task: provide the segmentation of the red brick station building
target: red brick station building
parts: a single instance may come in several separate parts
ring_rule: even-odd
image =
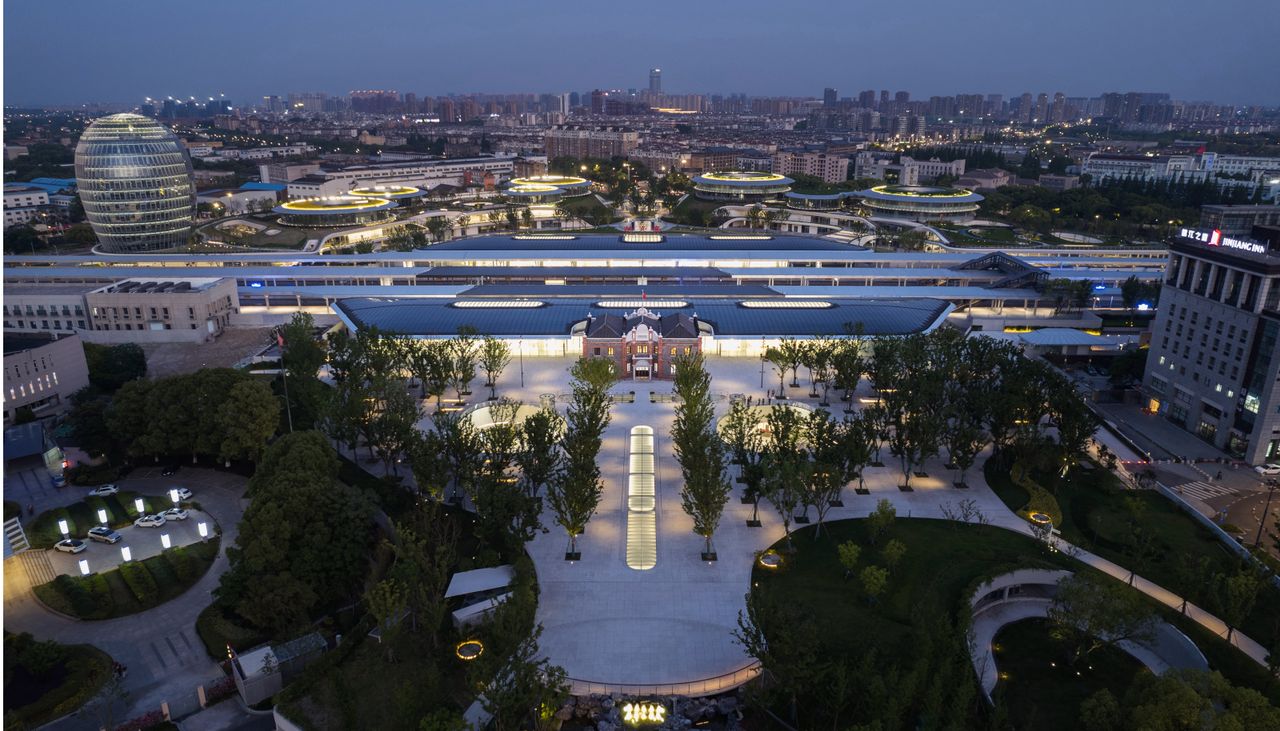
[[[700,327],[709,334],[711,329],[694,316],[681,312],[664,315],[640,307],[630,313],[623,315],[614,314],[592,315],[588,319],[583,340],[583,356],[608,358],[614,361],[623,379],[670,379],[673,374],[673,361],[676,356],[701,352]]]

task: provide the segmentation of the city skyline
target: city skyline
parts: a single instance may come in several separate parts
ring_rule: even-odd
[[[302,31],[274,32],[271,44],[237,26],[254,17],[233,12],[213,17],[194,9],[141,3],[124,9],[85,5],[72,17],[40,4],[10,7],[5,31],[6,103],[12,106],[138,103],[146,96],[187,98],[194,89],[216,90],[238,104],[250,104],[264,95],[308,91],[344,94],[354,88],[384,88],[423,95],[529,93],[605,88],[646,89],[648,69],[661,67],[664,92],[820,97],[823,88],[834,87],[844,98],[866,88],[908,90],[914,98],[943,94],[1061,91],[1071,96],[1095,96],[1110,90],[1165,92],[1178,99],[1241,105],[1280,104],[1280,83],[1249,49],[1264,49],[1269,31],[1280,24],[1280,6],[1251,0],[1234,0],[1220,14],[1256,20],[1234,29],[1232,47],[1167,42],[1184,30],[1183,17],[1200,9],[1189,2],[1173,2],[1156,18],[1129,7],[1101,6],[1104,16],[1079,7],[1078,19],[1053,17],[1008,3],[979,17],[944,3],[928,3],[915,18],[897,17],[888,9],[847,7],[830,2],[791,16],[771,13],[767,24],[747,6],[730,18],[710,7],[679,7],[678,22],[658,35],[629,23],[635,19],[611,8],[596,8],[588,15],[582,5],[510,9],[511,23],[488,28],[482,10],[451,6],[426,12],[407,4],[393,11],[408,21],[388,25],[372,36],[353,31],[370,23],[361,9],[336,4],[311,7]],[[918,54],[903,55],[903,39],[938,32],[919,27],[918,17],[933,18],[954,42],[926,44]],[[853,27],[877,31],[817,44],[814,28]],[[150,48],[150,53],[104,53],[104,37],[111,46]],[[20,73],[38,53],[44,74]],[[63,48],[49,55],[48,32],[56,32]],[[979,32],[999,41],[978,44]],[[159,30],[175,27],[183,29],[169,37]]]

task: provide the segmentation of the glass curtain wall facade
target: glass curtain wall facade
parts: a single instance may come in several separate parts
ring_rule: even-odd
[[[75,169],[78,188],[87,218],[106,252],[138,252],[176,248],[187,244],[194,220],[195,194],[190,157],[174,133],[153,120],[137,114],[116,114],[96,120],[82,135],[75,151]]]

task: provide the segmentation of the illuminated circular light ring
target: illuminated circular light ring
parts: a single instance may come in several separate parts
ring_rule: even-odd
[[[592,180],[576,176],[543,175],[510,179],[508,183],[509,188],[520,188],[526,186],[551,186],[559,189],[562,196],[573,197],[587,195],[591,192]]]
[[[549,201],[567,194],[566,190],[557,186],[539,183],[524,183],[510,186],[503,191],[503,195],[510,197],[528,198],[534,201]]]
[[[546,185],[561,188],[570,188],[587,187],[591,185],[591,181],[585,178],[574,176],[543,175],[518,178],[514,178],[509,181],[510,186],[541,185]]]
[[[1040,526],[1052,526],[1052,518],[1048,514],[1041,512],[1033,512],[1028,515],[1029,521]]]
[[[418,197],[426,195],[426,191],[412,186],[386,185],[388,186],[376,185],[355,188],[347,192],[348,196],[394,200]]]
[[[507,188],[507,192],[528,193],[550,193],[562,191],[562,189],[554,185],[535,183],[525,183],[517,185],[513,185]]]
[[[783,561],[782,556],[776,551],[771,549],[761,554],[758,560],[758,564],[762,567],[768,569],[775,570],[781,567]]]
[[[384,198],[379,198],[355,196],[339,196],[335,197],[308,199],[303,199],[286,202],[276,207],[275,212],[293,214],[330,214],[364,212],[383,210],[395,207],[393,202]]]
[[[880,200],[927,199],[961,199],[965,202],[977,202],[984,200],[982,196],[968,189],[933,186],[918,186],[882,185],[863,191],[859,195]]]
[[[699,179],[718,182],[752,182],[769,183],[773,182],[787,184],[792,184],[793,180],[779,174],[760,171],[729,171],[707,173],[697,176],[695,180]]]
[[[455,655],[461,660],[470,662],[479,658],[484,653],[484,645],[479,640],[471,639],[459,643],[455,648]]]

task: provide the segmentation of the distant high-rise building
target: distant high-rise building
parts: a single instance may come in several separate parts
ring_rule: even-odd
[[[867,109],[873,108],[875,105],[875,90],[865,90],[860,92],[858,98],[858,106]]]
[[[660,68],[652,68],[649,72],[649,82],[648,89],[650,93],[659,94],[662,92],[662,87],[661,76],[662,72]]]
[[[599,158],[626,157],[638,146],[639,134],[634,130],[622,127],[594,127],[574,125],[558,125],[550,128],[547,132],[544,140],[545,150],[548,158],[563,157],[588,158]]]
[[[351,106],[353,112],[388,113],[393,111],[400,103],[399,94],[394,90],[354,90],[350,92]]]
[[[1054,95],[1052,105],[1049,110],[1048,121],[1052,123],[1056,123],[1064,121],[1066,116],[1066,98],[1064,93],[1057,91]]]
[[[309,92],[297,94],[292,93],[288,95],[288,106],[290,111],[313,112],[322,112],[327,111],[326,106],[328,95],[321,92]]]
[[[1046,93],[1040,93],[1036,98],[1035,106],[1032,116],[1032,121],[1042,124],[1047,122],[1049,101]]]
[[[102,117],[89,126],[80,138],[75,151],[75,169],[78,189],[87,218],[105,251],[122,253],[169,249],[187,244],[194,218],[195,194],[191,161],[185,148],[172,131],[153,120],[140,115],[127,113]]]
[[[900,104],[906,104],[910,99],[910,93],[906,91],[897,91],[894,97],[894,101]]]
[[[886,106],[890,101],[890,94],[889,90],[881,90],[879,96],[879,102],[881,107]]]
[[[1018,100],[1018,106],[1014,121],[1019,122],[1026,123],[1030,122],[1034,115],[1034,103],[1032,94],[1028,93],[1022,93]]]
[[[828,87],[823,89],[823,104],[827,107],[832,107],[837,103],[838,95],[837,89]]]

